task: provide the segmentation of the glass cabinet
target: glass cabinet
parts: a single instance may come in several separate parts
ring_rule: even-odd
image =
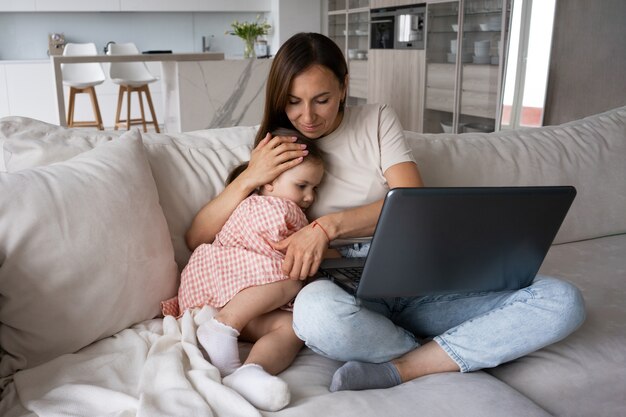
[[[369,47],[369,0],[328,0],[327,5],[327,34],[342,50],[349,66],[350,81],[348,94],[350,102],[357,102],[367,99],[367,62]]]
[[[501,92],[503,61],[502,49],[507,40],[510,9],[510,0],[462,0],[448,2],[427,4],[426,64],[426,82],[424,110],[424,133],[452,132],[457,133],[477,131],[489,132],[497,128],[496,122],[499,118],[499,96]]]

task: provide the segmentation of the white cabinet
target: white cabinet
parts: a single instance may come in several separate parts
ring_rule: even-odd
[[[326,33],[341,49],[348,62],[350,81],[348,93],[349,103],[353,104],[360,99],[367,99],[367,85],[368,81],[367,58],[369,47],[369,0],[329,0],[326,4],[327,12]]]
[[[120,11],[120,0],[35,0],[35,10],[39,12],[57,12],[61,11],[82,12],[94,12],[107,11],[111,12]]]
[[[30,12],[35,11],[35,0],[2,0],[0,3],[0,12]]]
[[[50,123],[57,123],[57,117],[54,87],[51,64],[45,60],[40,62],[14,63],[0,65],[4,71],[4,77],[2,81],[6,81],[6,104],[0,103],[0,117],[7,116],[23,116],[41,120]]]
[[[6,65],[0,65],[0,117],[10,114],[8,96],[6,77]]]
[[[510,14],[510,0],[466,0],[429,3],[427,7],[426,66],[424,117],[423,131],[429,133],[475,131],[492,131],[498,128],[497,124],[503,65],[503,47],[508,37],[507,31]]]
[[[180,0],[176,1],[168,0],[153,0],[149,1],[143,0],[119,0],[121,3],[121,11],[160,11],[199,12],[263,12],[272,10],[271,0],[213,0],[209,1],[205,0]]]
[[[425,55],[424,50],[406,50],[372,49],[369,54],[368,66],[369,66],[368,103],[385,103],[394,108],[404,129],[414,131],[422,131],[423,98],[424,68]]]
[[[168,0],[0,0],[0,12],[121,12],[137,11],[154,12],[267,12],[272,10],[272,0],[182,0],[175,1]]]
[[[392,7],[401,6],[414,5],[422,2],[413,0],[371,0],[371,8],[377,8]]]
[[[349,94],[351,97],[367,99],[368,95],[368,61],[362,60],[351,60],[349,63]]]
[[[153,0],[149,1],[143,0],[121,0],[121,10],[124,12],[145,11],[174,12],[265,12],[271,10],[271,1],[269,0],[184,0],[173,1],[171,0]]]

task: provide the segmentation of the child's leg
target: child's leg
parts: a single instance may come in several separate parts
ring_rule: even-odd
[[[293,361],[304,344],[294,333],[292,325],[292,313],[287,311],[280,310],[276,310],[259,317],[252,321],[242,332],[242,339],[248,341],[255,342],[246,360],[246,364],[254,363],[260,365],[270,374],[275,375],[286,369]]]
[[[240,331],[254,318],[276,309],[292,300],[302,286],[300,281],[286,280],[260,286],[246,288],[234,296],[218,313],[215,318],[205,323],[199,327],[197,334],[199,342],[206,350],[212,364],[218,368],[223,376],[229,375],[241,365],[237,341]]]
[[[243,328],[247,326],[250,321],[265,314],[273,311],[293,300],[302,287],[302,282],[298,280],[284,280],[268,284],[246,288],[237,294],[219,311],[215,317],[216,320],[241,332]]]
[[[285,369],[290,365],[303,344],[296,336],[292,329],[292,318],[290,312],[277,310],[264,315],[253,320],[243,329],[242,338],[251,341],[256,341],[247,359],[246,364],[224,379],[223,383],[236,391],[258,408],[271,411],[276,411],[281,409],[289,403],[290,397],[289,387],[286,382],[274,375]]]

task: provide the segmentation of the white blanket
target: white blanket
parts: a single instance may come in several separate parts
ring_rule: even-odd
[[[162,320],[150,320],[123,331],[114,336],[100,341],[74,354],[63,356],[37,367],[15,374],[15,388],[23,407],[37,415],[46,417],[63,416],[117,416],[121,417],[195,416],[261,417],[260,413],[236,392],[221,384],[218,370],[205,359],[197,344],[196,326],[214,314],[207,308],[193,313],[186,313],[179,321],[170,316]]]

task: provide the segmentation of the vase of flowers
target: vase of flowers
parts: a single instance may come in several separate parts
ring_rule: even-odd
[[[256,22],[240,22],[236,20],[231,24],[232,30],[225,33],[240,37],[244,42],[244,58],[254,58],[256,54],[254,46],[255,42],[259,36],[267,35],[271,27],[266,21],[260,22],[260,16],[257,16]]]

